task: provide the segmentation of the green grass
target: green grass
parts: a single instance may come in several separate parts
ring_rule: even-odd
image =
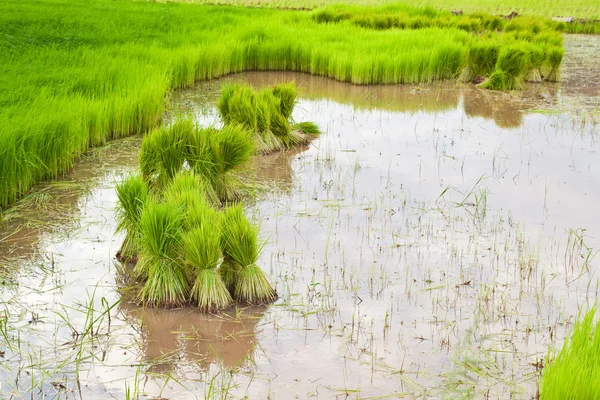
[[[541,400],[597,399],[600,392],[600,323],[596,319],[596,307],[586,313],[584,317],[578,319],[573,327],[571,335],[565,342],[562,348],[557,354],[550,357],[545,366],[540,384],[540,396]]]
[[[484,0],[480,1],[472,0],[418,0],[414,1],[398,0],[175,0],[179,2],[202,4],[202,3],[227,4],[246,6],[279,7],[306,8],[313,8],[338,4],[357,5],[365,5],[402,4],[421,7],[426,6],[447,10],[462,10],[466,12],[484,12],[494,14],[507,15],[514,11],[524,14],[549,17],[560,16],[572,16],[580,18],[600,18],[600,4],[587,0],[576,0],[572,1],[562,0],[555,1],[549,0],[532,0],[528,1],[510,0],[504,0],[500,2],[496,0]]]
[[[276,300],[277,296],[262,270],[256,264],[258,260],[262,246],[259,241],[259,227],[251,223],[245,215],[241,205],[228,207],[225,211],[222,225],[223,229],[221,239],[221,243],[226,262],[234,265],[227,265],[226,268],[232,268],[234,272],[230,278],[235,283],[228,282],[234,289],[234,297],[236,301],[249,304],[263,304],[270,303]],[[224,272],[225,276],[231,274],[231,270]]]
[[[299,144],[305,144],[321,131],[313,124],[304,124],[305,132],[300,125],[295,125],[296,129],[292,129],[291,115],[296,104],[297,92],[294,82],[256,91],[249,85],[236,82],[227,84],[222,87],[222,93],[217,105],[221,118],[226,125],[224,131],[232,124],[239,124],[252,133],[255,149],[260,153],[266,153],[286,149]]]
[[[140,223],[140,249],[139,260],[135,267],[136,274],[146,281],[138,294],[138,299],[141,303],[160,306],[178,306],[186,303],[190,290],[188,278],[189,274],[184,267],[180,260],[182,252],[182,239],[184,214],[178,203],[174,202],[159,203],[154,201],[149,201],[141,214]]]
[[[139,176],[131,175],[116,185],[116,190],[119,202],[117,208],[117,232],[125,232],[126,236],[119,252],[118,258],[122,260],[129,260],[137,256],[139,249],[140,234],[139,230],[140,218],[149,197],[149,188],[145,180]]]
[[[171,90],[234,72],[246,70],[289,70],[307,72],[357,84],[378,83],[415,83],[454,79],[465,65],[469,46],[486,38],[480,34],[453,27],[432,27],[420,29],[367,29],[347,21],[334,24],[318,24],[308,12],[284,10],[100,0],[4,0],[0,5],[0,206],[6,207],[25,194],[38,181],[56,177],[71,168],[75,160],[90,147],[122,136],[147,132],[157,127],[163,114],[166,95]],[[178,170],[179,160],[172,158],[173,165],[164,165],[168,177]]]

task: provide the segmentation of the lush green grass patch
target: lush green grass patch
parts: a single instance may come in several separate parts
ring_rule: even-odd
[[[56,177],[69,169],[77,157],[89,148],[126,135],[148,132],[159,124],[166,98],[170,90],[227,74],[247,70],[287,70],[300,71],[355,83],[419,83],[456,78],[467,63],[470,46],[496,39],[481,34],[481,27],[475,30],[458,25],[426,26],[439,12],[432,9],[404,9],[418,17],[422,25],[407,29],[367,29],[345,20],[331,24],[318,23],[309,12],[284,10],[100,0],[90,2],[83,0],[8,0],[0,2],[0,207],[7,207],[41,180]],[[543,47],[550,42],[555,46],[558,39],[543,29],[531,40],[515,34],[500,40],[500,46],[524,42]],[[496,17],[473,17],[468,21],[483,20],[482,26],[496,23]],[[266,105],[268,96],[281,100],[289,94],[282,92],[262,95]],[[172,171],[177,170],[177,159],[173,159]]]
[[[545,400],[596,399],[600,393],[600,323],[596,319],[596,308],[594,307],[582,317],[578,319],[573,327],[571,335],[565,342],[561,350],[556,355],[550,356],[546,363],[540,384],[540,399]]]

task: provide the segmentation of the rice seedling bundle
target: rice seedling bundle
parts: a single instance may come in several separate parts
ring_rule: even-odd
[[[139,250],[140,230],[140,218],[149,197],[149,188],[146,181],[140,176],[131,175],[116,185],[116,190],[119,202],[117,208],[117,232],[125,232],[126,236],[121,247],[118,254],[118,258],[125,261],[132,259],[137,256]]]
[[[202,311],[214,311],[226,308],[232,303],[232,298],[217,270],[222,258],[220,239],[220,215],[207,204],[194,208],[193,213],[197,214],[194,219],[201,222],[183,234],[185,261],[194,276],[194,282],[191,292],[191,298]]]
[[[596,319],[596,308],[594,307],[583,316],[578,319],[574,325],[570,336],[566,339],[562,348],[556,355],[548,355],[539,386],[541,400],[596,399],[600,391],[600,323]]]
[[[545,80],[552,82],[556,82],[560,81],[560,66],[562,62],[564,55],[564,50],[562,47],[552,46],[546,50],[547,54],[546,54],[550,70],[546,75]]]
[[[177,306],[187,303],[190,287],[188,279],[189,273],[185,268],[181,259],[182,249],[182,236],[184,215],[179,204],[175,202],[167,202],[161,203],[154,201],[149,201],[141,214],[140,223],[140,251],[139,258],[134,270],[136,275],[146,281],[140,291],[138,296],[140,303],[161,306]]]
[[[271,89],[267,88],[260,91],[254,91],[248,84],[234,83],[226,85],[222,88],[222,95],[218,102],[218,107],[221,117],[225,124],[236,123],[241,124],[254,133],[254,140],[257,151],[263,153],[280,150],[309,141],[311,137],[317,134],[314,129],[310,132],[301,132],[292,129],[291,116],[297,100],[297,91],[293,82],[288,84],[275,86]]]
[[[524,78],[523,74],[527,63],[527,52],[520,46],[510,46],[502,49],[499,55],[494,72],[489,77],[487,81],[483,82],[480,86],[484,88],[495,90],[511,90],[524,88]]]
[[[276,300],[277,296],[263,271],[258,267],[257,263],[262,246],[259,242],[259,228],[248,221],[241,206],[241,205],[229,207],[225,210],[222,225],[221,244],[227,265],[224,275],[229,287],[234,287],[233,296],[237,302],[251,304],[263,304],[270,303]]]

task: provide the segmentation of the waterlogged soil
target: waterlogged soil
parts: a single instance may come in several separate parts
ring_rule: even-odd
[[[597,301],[596,252],[600,245],[600,199],[599,128],[594,121],[599,73],[590,55],[600,46],[598,37],[568,37],[563,83],[535,85],[520,93],[494,93],[467,86],[355,86],[300,74],[280,73],[248,73],[226,78],[244,80],[258,87],[294,79],[302,94],[293,118],[316,122],[325,132],[312,145],[255,159],[252,167],[263,188],[247,206],[247,213],[260,222],[265,245],[260,262],[278,291],[279,299],[273,306],[231,309],[220,315],[207,315],[193,309],[147,310],[121,300],[122,280],[115,256],[123,237],[114,233],[115,182],[136,170],[140,138],[117,141],[88,155],[64,178],[42,187],[4,217],[1,235],[0,392],[5,398],[142,398],[157,399],[248,398],[252,399],[335,398],[530,398],[536,395],[540,368],[549,348],[560,347],[577,313]],[[201,124],[218,123],[214,104],[222,79],[173,94],[167,120],[191,112]],[[568,61],[588,50],[590,66]]]

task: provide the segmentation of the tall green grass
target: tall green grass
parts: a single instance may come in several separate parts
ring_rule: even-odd
[[[348,21],[332,24],[319,24],[309,13],[296,11],[103,0],[5,0],[0,3],[0,207],[6,207],[23,195],[37,182],[63,174],[86,149],[122,136],[148,132],[160,124],[166,96],[170,90],[242,70],[287,70],[300,71],[358,84],[381,83],[419,83],[456,78],[465,65],[469,46],[486,38],[462,27],[419,27],[383,30],[365,29]],[[177,170],[177,159],[172,166],[164,165],[167,178]]]
[[[294,82],[256,91],[250,85],[237,82],[222,86],[222,95],[217,104],[220,115],[227,127],[231,124],[240,124],[252,133],[255,147],[258,152],[265,153],[284,149],[297,145],[306,143],[320,132],[317,126],[313,124],[294,125],[293,130],[291,118],[293,109],[296,103],[297,93]]]
[[[119,202],[117,208],[117,232],[124,232],[126,236],[117,256],[121,260],[126,261],[135,258],[139,252],[140,232],[140,221],[141,215],[148,200],[150,193],[147,183],[142,177],[131,175],[116,185],[116,190]]]
[[[600,394],[600,323],[596,319],[596,308],[594,307],[583,316],[576,321],[571,333],[565,342],[561,350],[556,355],[548,356],[540,384],[540,400],[555,400],[596,399]]]

